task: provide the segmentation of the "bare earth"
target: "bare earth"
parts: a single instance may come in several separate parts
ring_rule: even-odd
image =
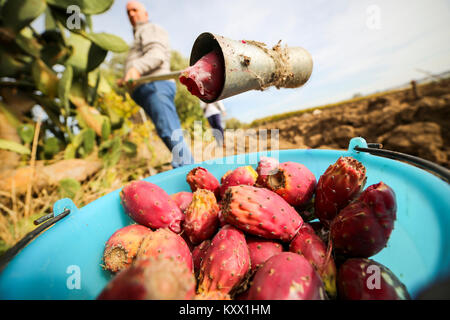
[[[382,143],[385,149],[411,154],[435,162],[450,169],[450,78],[439,83],[434,83],[418,87],[419,96],[416,100],[410,89],[375,96],[307,113],[259,126],[257,129],[279,129],[280,141],[280,149],[307,148],[347,149],[350,138],[359,136],[365,138],[367,142],[373,142]]]

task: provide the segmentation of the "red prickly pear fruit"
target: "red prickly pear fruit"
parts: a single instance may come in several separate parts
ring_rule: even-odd
[[[194,300],[231,300],[231,299],[230,295],[219,291],[213,291],[209,292],[206,292],[195,295]]]
[[[384,246],[383,234],[380,226],[376,226],[376,220],[372,214],[372,210],[364,202],[358,201],[354,201],[345,207],[332,222],[330,228],[330,238],[333,244],[336,253],[342,254],[346,257],[370,257],[376,252],[380,251]]]
[[[229,225],[226,225],[215,235],[201,263],[198,279],[198,293],[217,291],[227,294],[240,284],[250,270],[250,259],[248,247],[243,232]]]
[[[232,186],[244,185],[248,185],[253,186],[256,182],[258,174],[251,166],[242,166],[244,167],[239,167],[230,172],[227,172],[225,176],[221,178],[220,197],[222,198],[227,189]]]
[[[385,266],[373,260],[365,258],[352,258],[345,261],[339,268],[337,279],[337,283],[339,298],[343,300],[410,300],[411,298],[406,287],[395,275],[392,271]]]
[[[108,284],[102,291],[97,298],[99,300],[181,300],[192,299],[195,294],[195,289],[196,283],[194,275],[182,264],[159,258],[138,259],[129,267],[118,273]]]
[[[122,228],[113,233],[106,243],[103,256],[104,267],[105,269],[115,273],[131,265],[145,236],[153,232],[145,226],[133,224]]]
[[[220,94],[223,88],[224,82],[224,63],[222,54],[218,50],[214,50],[205,55],[192,66],[189,67],[182,72],[179,78],[180,82],[187,87],[188,91],[193,95],[206,100],[211,101],[217,98]]]
[[[267,189],[250,186],[242,185],[231,187],[227,190],[221,203],[222,213],[226,222],[244,231],[249,234],[258,236],[267,239],[280,240],[284,242],[291,241],[300,228],[303,223],[302,219],[292,206],[287,203],[281,196]]]
[[[249,250],[250,255],[251,267],[251,272],[255,271],[263,265],[266,260],[273,256],[282,252],[283,250],[281,244],[271,240],[264,239],[253,237],[248,236],[246,239]]]
[[[330,236],[334,247],[336,251],[347,257],[352,257],[367,258],[373,256],[384,248],[387,244],[394,226],[394,222],[396,218],[396,206],[395,195],[392,189],[383,183],[378,183],[367,188],[358,199],[346,206],[333,221],[330,228]]]
[[[166,228],[160,228],[144,238],[137,254],[137,259],[152,257],[163,257],[173,261],[184,263],[191,272],[193,271],[193,264],[192,255],[186,242],[182,237]]]
[[[309,224],[304,223],[295,237],[290,244],[289,249],[290,252],[297,253],[304,256],[318,273],[321,278],[329,297],[335,297],[337,293],[336,284],[336,276],[337,272],[335,263],[331,255],[331,250],[329,253],[326,245],[314,231],[314,229]]]
[[[306,205],[311,200],[314,193],[317,181],[314,175],[307,167],[302,164],[293,162],[284,162],[279,164],[279,168],[277,173],[269,176],[268,175],[266,184],[269,189],[277,193],[291,205],[295,207]]]
[[[218,199],[219,196],[220,184],[217,178],[211,173],[207,169],[200,167],[198,167],[191,170],[187,175],[186,180],[190,187],[193,193],[198,189],[205,189],[213,192]]]
[[[137,223],[155,229],[167,227],[175,233],[181,232],[181,223],[184,219],[184,215],[178,206],[164,190],[155,184],[142,180],[138,181],[133,181],[124,186],[120,193],[121,202],[127,214]]]
[[[263,157],[265,156],[261,157],[256,170],[258,176],[257,180],[256,185],[260,187],[266,187],[267,185],[267,178],[271,175],[277,174],[279,166],[279,162],[276,158],[270,157]]]
[[[219,219],[218,215],[219,209],[214,193],[205,189],[197,189],[193,195],[193,199],[186,211],[186,215],[183,227],[184,231],[193,245],[198,244],[203,241],[212,237],[217,231],[219,224]]]
[[[195,274],[196,272],[197,274],[200,269],[201,263],[203,260],[210,246],[211,242],[211,240],[207,239],[209,240],[205,240],[197,246],[196,246],[192,252],[192,255],[194,267]]]
[[[247,298],[249,300],[323,300],[327,299],[324,287],[321,278],[304,256],[290,252],[283,252],[268,259],[261,268],[258,269],[253,279]]]
[[[187,208],[190,204],[192,202],[193,194],[192,192],[188,192],[182,191],[171,195],[171,197],[184,214]]]
[[[334,164],[329,166],[323,175],[319,179],[316,190],[315,201],[315,215],[320,221],[328,227],[335,216],[356,197],[357,197],[364,187],[366,180],[366,170],[362,163],[351,157],[340,157]]]
[[[369,186],[366,190],[364,190],[357,200],[364,202],[370,206],[377,219],[383,227],[385,232],[384,233],[386,238],[390,238],[389,237],[394,227],[394,222],[396,219],[397,206],[396,201],[396,197],[395,193],[391,187],[382,182]]]
[[[232,173],[233,171],[234,170],[229,170],[221,177],[220,182],[222,185],[228,175]]]

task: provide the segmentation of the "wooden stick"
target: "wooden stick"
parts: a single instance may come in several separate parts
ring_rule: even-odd
[[[144,76],[134,80],[132,79],[128,80],[128,85],[132,85],[133,86],[149,82],[165,80],[176,79],[180,76],[182,71],[180,70],[181,71],[176,71],[170,72],[166,74],[157,75],[149,76]]]
[[[41,120],[39,116],[37,123],[36,124],[34,137],[33,141],[31,159],[30,163],[31,171],[31,175],[27,185],[27,189],[25,205],[25,209],[24,216],[27,217],[30,215],[30,208],[32,192],[32,188],[35,171],[35,167],[36,153],[38,142],[39,135],[41,124]]]

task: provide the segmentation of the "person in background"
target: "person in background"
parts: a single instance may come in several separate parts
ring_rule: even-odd
[[[212,128],[217,130],[220,132],[214,131],[214,135],[219,146],[222,146],[224,142],[224,128],[223,128],[221,116],[226,116],[226,112],[225,107],[222,101],[217,101],[210,103],[206,103],[200,100],[200,105],[203,110],[204,114]]]
[[[128,1],[126,7],[128,17],[133,29],[134,41],[129,51],[125,64],[125,73],[123,79],[118,80],[118,86],[128,85],[129,81],[138,79],[142,76],[165,74],[170,72],[170,47],[168,33],[160,26],[149,21],[148,13],[144,5],[137,1]],[[183,165],[195,163],[192,155],[181,133],[181,126],[174,102],[176,87],[174,80],[148,82],[135,87],[129,86],[132,99],[145,110],[152,120],[159,136],[172,153],[172,166],[176,168]]]

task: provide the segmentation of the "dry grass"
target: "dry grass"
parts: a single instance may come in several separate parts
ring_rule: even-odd
[[[8,248],[12,246],[26,234],[35,228],[33,221],[37,218],[52,211],[52,207],[55,202],[63,197],[62,191],[57,187],[52,186],[39,190],[34,189],[30,196],[29,207],[30,215],[25,215],[27,206],[26,203],[25,195],[17,196],[11,193],[0,191],[0,254]],[[141,179],[146,177],[168,169],[168,166],[164,166],[155,168],[148,166],[147,162],[136,162],[129,159],[123,159],[115,166],[111,168],[104,168],[99,171],[81,184],[81,188],[76,193],[72,199],[77,207],[82,207],[106,194],[122,187],[125,183],[134,179]]]
[[[33,221],[39,217],[48,213],[52,212],[53,204],[58,200],[67,196],[58,186],[50,186],[41,189],[33,188],[29,195],[29,202],[27,206],[27,194],[18,195],[13,192],[0,191],[0,255],[24,236],[35,228]],[[136,179],[142,179],[160,172],[171,169],[171,166],[158,163],[145,159],[129,158],[124,155],[115,166],[107,168],[105,167],[81,183],[81,187],[77,190],[72,199],[77,207],[82,207],[104,195],[120,188],[129,181]],[[62,158],[62,154],[58,156],[50,162],[55,162]]]
[[[123,155],[118,163],[112,167],[102,169],[81,183],[80,189],[73,195],[72,199],[75,205],[80,208],[105,195],[120,188],[129,181],[142,179],[173,168],[169,163],[171,154],[160,140],[152,138],[150,143],[153,149],[150,158],[137,157],[130,158]],[[0,255],[24,236],[35,228],[33,221],[39,217],[52,211],[53,204],[58,200],[64,197],[64,192],[55,186],[38,190],[34,187],[30,197],[29,208],[30,216],[25,216],[26,202],[26,195],[21,195],[0,191]],[[217,147],[214,138],[206,132],[200,144],[195,144],[192,138],[191,143],[191,149],[197,162],[225,156],[227,150]],[[232,154],[239,154],[247,152],[250,142],[247,138],[243,144],[236,140],[234,136],[230,136],[227,142],[228,148],[233,145]],[[54,157],[48,164],[55,163],[63,158],[63,152]],[[211,154],[211,146],[215,146],[213,150]]]
[[[30,213],[27,217],[25,213],[27,207],[25,195],[15,195],[13,192],[9,193],[4,191],[0,191],[0,254],[8,248],[12,246],[18,241],[27,233],[35,228],[33,221],[42,215],[51,211],[52,204],[59,199],[59,193],[57,188],[47,188],[36,191],[35,189],[31,195],[28,209]]]

